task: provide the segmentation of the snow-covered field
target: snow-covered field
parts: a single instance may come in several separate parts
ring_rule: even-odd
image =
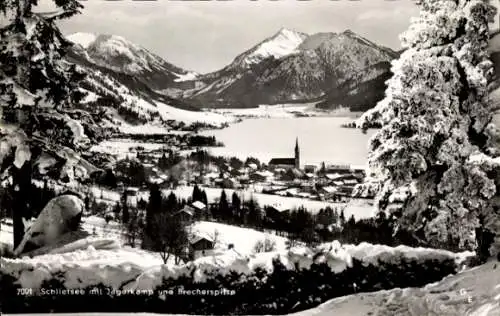
[[[262,232],[257,230],[213,222],[203,221],[199,221],[192,224],[189,228],[189,233],[193,235],[208,238],[210,241],[216,239],[215,249],[217,254],[222,254],[228,251],[229,245],[233,246],[234,251],[241,255],[250,255],[254,253],[254,247],[257,242],[267,239],[275,243],[275,250],[282,251],[286,249],[287,238],[278,236],[271,233]],[[82,229],[92,235],[98,236],[101,238],[109,238],[119,242],[122,246],[124,243],[124,236],[121,224],[113,221],[107,223],[103,218],[95,216],[90,216],[82,218]]]
[[[162,134],[162,135],[166,134],[170,134],[170,133],[169,129],[163,126],[154,125],[150,124],[136,125],[126,124],[122,124],[119,128],[120,132],[124,134],[158,134],[156,135]]]
[[[234,118],[230,116],[223,115],[219,113],[212,112],[206,111],[200,111],[198,112],[179,109],[160,102],[156,102],[157,109],[159,113],[165,120],[172,119],[178,121],[182,121],[188,124],[198,122],[203,122],[219,126],[224,123],[234,122]]]
[[[118,241],[122,241],[123,235],[121,224],[115,221],[106,222],[104,218],[96,216],[91,216],[87,217],[82,217],[82,229],[92,235],[94,235],[107,238],[111,238]]]
[[[165,144],[157,143],[153,143],[133,141],[134,140],[119,139],[121,140],[107,140],[100,143],[91,147],[90,150],[91,152],[104,153],[109,154],[116,155],[121,158],[125,157],[126,155],[131,153],[136,152],[134,148],[141,147],[147,150],[158,150],[163,148]]]
[[[301,115],[320,116],[338,116],[347,117],[345,116],[354,117],[360,114],[351,112],[347,109],[342,108],[332,111],[321,111],[315,108],[315,103],[304,103],[302,104],[289,104],[267,105],[261,105],[255,108],[244,108],[242,109],[238,108],[218,109],[212,110],[212,112],[222,114],[226,116],[232,116],[242,118],[247,118],[251,117],[258,118],[289,118],[296,117],[297,114]]]
[[[259,241],[263,241],[266,239],[273,241],[275,244],[275,250],[282,251],[286,249],[286,244],[287,238],[274,235],[262,232],[252,229],[229,225],[220,223],[200,221],[195,223],[191,226],[191,232],[196,235],[206,237],[213,240],[216,235],[217,237],[217,241],[215,247],[218,252],[226,251],[231,244],[233,245],[236,252],[240,254],[249,255],[253,253],[255,244]]]
[[[242,200],[247,201],[253,198],[260,206],[273,206],[282,209],[291,209],[298,208],[302,206],[314,214],[328,206],[335,210],[339,210],[345,207],[344,213],[347,218],[353,215],[356,220],[373,217],[374,211],[370,200],[355,200],[349,203],[341,202],[330,202],[311,200],[303,198],[283,196],[259,193],[251,189],[242,190],[224,189],[229,200],[235,191]],[[112,203],[120,200],[120,193],[109,190],[94,187],[90,190],[97,198],[105,200]],[[193,186],[180,186],[173,190],[166,189],[162,191],[166,197],[172,192],[179,198],[187,199],[192,196],[193,190]],[[201,187],[207,194],[208,203],[212,203],[218,201],[221,195],[223,189],[217,188]],[[147,201],[149,196],[148,191],[142,191],[138,193],[138,197]]]
[[[237,193],[243,201],[247,201],[253,198],[260,206],[274,206],[283,209],[293,209],[302,206],[313,213],[317,213],[322,208],[329,206],[334,209],[339,209],[344,207],[347,203],[335,203],[311,200],[301,198],[280,196],[260,193],[255,192],[251,190],[236,190]],[[357,220],[372,217],[373,215],[373,208],[367,204],[360,203],[352,207],[348,207],[344,210],[346,218],[354,215]],[[203,188],[207,195],[208,203],[218,201],[223,190],[219,188]],[[182,186],[172,191],[179,198],[187,198],[192,196],[193,187],[189,186]],[[231,197],[235,190],[230,189],[224,189],[228,197]],[[163,190],[164,194],[167,195],[173,190]]]

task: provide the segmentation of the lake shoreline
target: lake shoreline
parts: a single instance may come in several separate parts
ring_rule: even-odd
[[[272,158],[293,157],[295,141],[298,140],[301,151],[301,165],[308,164],[318,165],[322,163],[364,165],[368,154],[368,141],[374,131],[369,131],[365,135],[361,130],[343,128],[342,124],[350,123],[352,117],[328,115],[328,116],[288,117],[259,117],[244,119],[236,123],[231,124],[226,128],[218,130],[209,130],[199,131],[202,136],[214,136],[219,141],[226,145],[220,148],[207,148],[212,154],[243,159],[250,157],[254,157],[266,163]]]

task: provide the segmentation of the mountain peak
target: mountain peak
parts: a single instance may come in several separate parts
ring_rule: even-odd
[[[142,79],[150,84],[156,89],[161,89],[173,82],[177,82],[189,80],[196,78],[197,74],[185,70],[169,63],[140,45],[134,43],[122,36],[110,34],[96,34],[79,32],[66,36],[67,39],[77,45],[73,51],[82,59],[96,65],[118,73],[122,73],[135,76],[147,74],[147,78]]]
[[[306,34],[282,27],[271,37],[258,44],[247,53],[244,59],[244,63],[248,65],[257,63],[271,56],[278,59],[294,53],[296,50],[308,35]]]
[[[357,35],[356,33],[349,29],[346,29],[343,33],[343,34],[350,35]]]
[[[281,35],[289,37],[290,36],[296,36],[307,35],[289,28],[283,27],[281,27],[275,34],[272,38],[276,37]]]

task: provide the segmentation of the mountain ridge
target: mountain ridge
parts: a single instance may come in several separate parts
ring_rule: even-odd
[[[276,34],[255,45],[235,58],[231,63],[220,70],[200,76],[192,82],[197,88],[180,91],[176,96],[187,100],[204,104],[208,107],[254,107],[260,104],[272,104],[302,101],[309,102],[326,98],[329,92],[345,82],[355,77],[363,81],[358,74],[370,70],[373,65],[383,62],[390,62],[399,55],[389,48],[374,43],[350,30],[338,33],[330,32],[317,33],[310,35],[281,28]],[[277,40],[286,40],[293,37],[293,45],[286,46],[287,50],[283,50],[281,54],[263,54],[248,64],[249,57],[266,45]],[[344,106],[344,104],[328,102],[328,106],[323,105],[323,109]],[[379,78],[386,78],[389,70],[387,66]],[[379,100],[368,100],[371,107]],[[352,106],[361,106],[357,104]]]
[[[244,108],[255,107],[261,104],[274,104],[294,102],[317,102],[320,109],[334,109],[340,107],[367,109],[374,106],[383,96],[384,84],[390,74],[390,62],[400,54],[391,49],[375,43],[349,29],[342,32],[323,32],[308,34],[282,27],[275,33],[236,56],[229,64],[216,71],[204,74],[200,74],[175,66],[145,48],[117,35],[84,33],[77,33],[67,36],[75,44],[70,54],[70,61],[91,68],[97,69],[103,74],[112,77],[132,91],[150,101],[159,100],[180,108],[190,110],[199,110],[203,108]],[[363,91],[367,96],[359,95]]]

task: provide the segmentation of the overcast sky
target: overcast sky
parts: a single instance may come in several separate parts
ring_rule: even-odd
[[[396,49],[400,49],[398,35],[408,27],[410,17],[418,15],[418,9],[412,0],[314,0],[308,1],[288,0],[272,1],[268,0],[200,1],[137,1],[127,0],[119,1],[90,0],[82,2],[86,6],[82,14],[61,23],[61,29],[66,34],[77,32],[86,32],[121,35],[134,42],[143,46],[174,64],[190,70],[206,72],[218,69],[229,63],[237,55],[278,31],[281,26],[310,34],[317,32],[338,32],[350,29],[377,43]],[[42,0],[41,7],[47,5],[48,0]]]

